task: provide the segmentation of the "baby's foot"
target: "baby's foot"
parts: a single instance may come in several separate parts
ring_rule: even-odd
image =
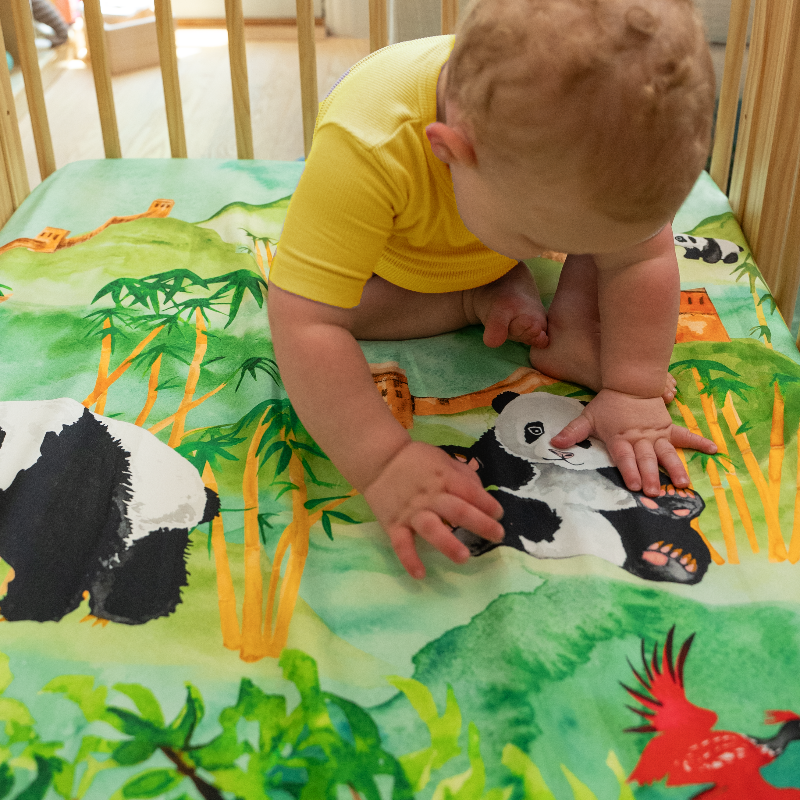
[[[499,347],[508,339],[536,348],[545,348],[548,344],[546,312],[532,280],[523,264],[524,272],[518,267],[492,283],[476,288],[469,293],[472,315],[485,325],[484,342],[488,347]]]

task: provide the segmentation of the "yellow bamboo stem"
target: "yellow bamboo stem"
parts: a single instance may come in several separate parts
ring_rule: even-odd
[[[180,412],[185,415],[214,395],[227,385],[227,382],[221,384],[201,397],[191,401],[190,403],[152,426],[148,430],[152,433],[156,433],[173,423]],[[183,431],[181,438],[182,438],[197,429],[190,431]]]
[[[752,518],[748,507],[743,488],[732,462],[728,461],[727,466],[723,468],[724,474],[733,495],[738,514],[746,533],[751,548],[754,553],[759,553],[759,547]],[[716,403],[710,394],[705,393],[701,377],[697,368],[692,368],[692,373],[704,413],[708,422],[713,441],[717,445],[719,454],[729,457],[729,449],[720,425]]]
[[[293,500],[293,521],[283,532],[274,557],[268,594],[264,634],[270,656],[277,657],[285,645],[288,638],[289,627],[299,591],[299,587],[308,550],[310,530],[321,519],[324,512],[330,511],[357,493],[353,490],[348,495],[331,502],[312,514],[308,514],[305,504],[307,495],[302,467],[295,455],[292,460],[297,461],[294,472],[290,470],[290,478],[294,484],[302,487],[302,492],[295,493]],[[292,551],[281,588],[278,610],[274,632],[272,628],[274,600],[280,574],[280,568],[287,549],[291,545]]]
[[[249,444],[242,483],[244,507],[244,578],[245,584],[242,617],[242,639],[240,655],[243,660],[249,662],[256,661],[267,655],[265,643],[261,633],[261,619],[263,599],[261,568],[261,550],[258,519],[259,513],[258,484],[258,448],[268,426],[266,412],[260,419]]]
[[[725,560],[713,546],[704,533],[701,528],[699,518],[695,517],[690,521],[690,525],[698,534],[708,549],[712,560],[718,565],[724,564]],[[688,463],[682,448],[676,448],[676,452],[688,473]],[[690,488],[694,487],[690,483]]]
[[[223,638],[223,646],[232,650],[239,650],[241,646],[241,637],[236,608],[236,597],[227,552],[222,515],[218,515],[211,521],[211,542],[215,560],[221,630]],[[206,462],[202,475],[204,485],[220,496],[217,482],[210,464]]]
[[[770,437],[770,449],[768,465],[768,478],[770,495],[776,514],[779,514],[782,466],[785,452],[784,437],[784,400],[777,379],[774,383],[774,395]]]
[[[163,354],[160,354],[151,366],[148,384],[148,392],[145,404],[135,422],[136,426],[143,426],[153,407],[157,398],[157,389],[161,363]]]
[[[763,306],[760,302],[756,291],[754,290],[752,294],[755,306],[756,313],[759,324],[763,327],[768,327],[765,315],[763,311]],[[765,345],[770,349],[774,349],[771,343],[763,333],[762,337]]]
[[[297,455],[293,453],[289,466],[290,481],[299,489],[292,491],[292,505],[293,509],[291,530],[292,534],[290,543],[291,547],[283,580],[281,586],[274,630],[268,640],[269,655],[278,656],[288,640],[289,627],[299,592],[299,588],[308,552],[310,528],[309,510],[304,506],[308,498],[303,466]],[[280,563],[275,559],[272,572],[280,571]]]
[[[800,426],[799,424],[797,435],[797,445],[798,453],[796,479],[796,486],[792,533],[789,551],[789,560],[793,564],[800,560]]]
[[[138,355],[154,338],[165,326],[158,326],[142,340],[110,375],[106,375],[104,379],[100,381],[100,371],[98,371],[98,380],[93,391],[82,403],[85,407],[89,408],[97,401],[96,413],[103,413],[100,409],[100,402],[101,398],[105,404],[104,396],[110,386],[124,374]],[[110,335],[104,338],[104,348],[108,338],[108,356],[110,360]],[[107,373],[108,362],[106,361],[105,368]],[[103,355],[101,355],[101,366],[102,368]]]
[[[202,362],[205,356],[207,348],[207,337],[206,333],[207,327],[200,308],[195,309],[195,321],[196,339],[194,355],[190,365],[185,386],[184,395],[178,410],[175,415],[168,443],[170,447],[177,447],[183,438],[186,416],[199,380]]]
[[[763,505],[767,527],[768,547],[768,556],[770,561],[784,561],[788,556],[782,536],[778,514],[771,501],[769,489],[757,460],[751,448],[746,433],[737,433],[741,425],[741,420],[733,404],[732,395],[728,392],[723,408],[723,414],[730,431],[735,439]]]
[[[102,399],[102,405],[104,408],[105,400],[105,393],[106,389],[105,385],[107,380],[111,354],[111,344],[112,338],[109,333],[103,337],[101,344],[101,352],[95,386],[91,394],[83,401],[83,405],[88,408],[101,397]],[[111,326],[111,320],[107,318],[103,322],[102,329],[109,329]],[[103,413],[101,408],[97,413]]]
[[[13,568],[9,566],[5,577],[0,585],[0,597],[4,597],[6,595],[10,582],[14,580],[15,576],[15,572]]]
[[[709,458],[706,464],[706,469],[714,494],[720,519],[721,529],[725,543],[728,563],[739,564],[738,552],[732,515],[725,490],[720,478],[719,471],[715,462]],[[691,431],[699,436],[703,435],[695,418],[689,407],[676,399],[676,403],[687,427]]]

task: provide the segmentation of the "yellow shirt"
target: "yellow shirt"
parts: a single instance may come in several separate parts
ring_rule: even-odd
[[[490,283],[513,267],[516,262],[489,249],[467,230],[458,214],[449,168],[434,155],[425,134],[425,127],[436,120],[436,88],[439,74],[453,47],[452,35],[400,43],[375,52],[354,66],[321,104],[309,158],[290,205],[269,280],[284,290],[327,304],[347,308],[358,305],[363,287],[373,273],[408,290],[434,293],[460,290]]]

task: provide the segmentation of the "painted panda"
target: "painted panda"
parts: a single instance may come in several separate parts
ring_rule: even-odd
[[[8,620],[57,621],[77,607],[88,590],[90,611],[97,618],[137,625],[172,613],[180,601],[180,590],[187,582],[185,555],[191,529],[219,513],[219,498],[204,485],[194,466],[148,431],[134,425],[94,414],[71,398],[45,401],[0,401],[0,557],[14,570],[4,597],[0,597],[0,614]]]
[[[710,563],[710,551],[689,522],[704,509],[703,499],[692,490],[675,491],[664,474],[665,495],[654,499],[626,488],[602,441],[591,437],[567,450],[555,449],[549,440],[582,412],[583,404],[577,400],[541,392],[521,395],[508,391],[496,396],[492,406],[499,414],[495,424],[472,447],[442,446],[451,456],[471,466],[504,509],[505,544],[539,558],[563,558],[580,555],[595,555],[645,579],[690,584],[700,582]],[[454,532],[477,556],[497,546],[460,527]]]
[[[735,243],[727,240],[721,239],[696,237],[685,234],[674,234],[674,244],[684,248],[684,258],[691,260],[697,260],[701,259],[706,263],[711,264],[721,262],[727,264],[732,264],[736,263],[743,248]]]

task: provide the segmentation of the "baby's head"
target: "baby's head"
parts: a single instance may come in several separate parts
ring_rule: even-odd
[[[703,27],[691,0],[474,0],[461,23],[446,70],[443,88],[448,124],[459,124],[471,141],[479,169],[505,183],[533,182],[547,192],[553,205],[568,204],[579,195],[584,206],[612,222],[642,231],[643,239],[671,220],[705,165],[709,149],[714,97],[714,75]],[[540,242],[547,249],[558,249],[558,241]]]

